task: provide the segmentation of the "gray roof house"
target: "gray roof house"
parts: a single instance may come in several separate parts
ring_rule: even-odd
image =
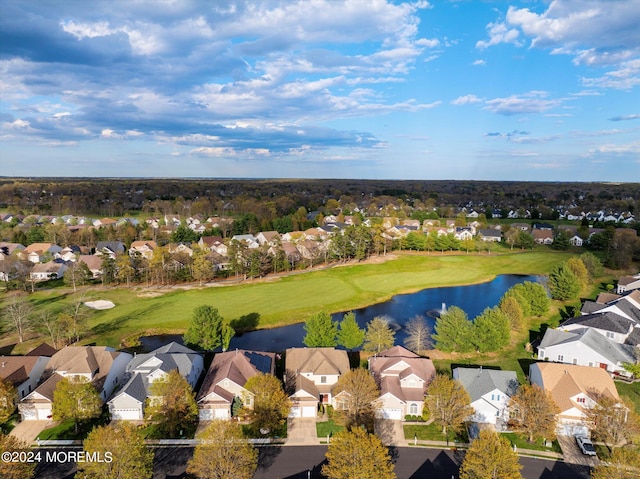
[[[635,357],[631,346],[619,344],[600,334],[591,328],[585,328],[572,331],[565,331],[549,328],[546,332],[538,348],[538,359],[562,363],[603,368],[612,374],[629,376],[628,372],[623,368],[622,363],[635,363]]]
[[[469,419],[476,423],[484,423],[493,424],[498,429],[502,429],[508,421],[508,406],[510,398],[517,392],[518,382],[516,372],[481,368],[467,368],[459,367],[453,369],[453,378],[461,383],[469,395],[474,413]]]
[[[235,350],[216,354],[208,370],[200,390],[196,398],[198,406],[200,420],[231,419],[234,399],[239,398],[245,407],[253,408],[253,394],[244,388],[245,385],[250,378],[260,373],[273,374],[275,369],[275,353],[243,350]]]
[[[143,420],[145,403],[149,395],[149,388],[151,383],[166,376],[169,372],[176,370],[184,377],[190,385],[194,387],[203,370],[203,359],[201,355],[182,345],[172,342],[149,353],[136,355],[128,364],[126,368],[129,379],[123,387],[108,403],[109,410],[113,420]]]
[[[570,318],[563,322],[558,329],[565,331],[577,331],[586,328],[591,328],[607,338],[619,344],[624,344],[627,339],[633,331],[636,323],[629,319],[610,311],[601,313],[597,313]]]

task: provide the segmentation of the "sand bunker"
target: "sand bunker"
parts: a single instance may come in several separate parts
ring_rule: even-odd
[[[112,301],[104,300],[97,300],[95,301],[91,301],[83,303],[87,306],[87,307],[98,310],[104,310],[113,308],[115,305]]]

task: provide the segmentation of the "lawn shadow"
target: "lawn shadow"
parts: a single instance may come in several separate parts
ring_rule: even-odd
[[[230,325],[235,331],[237,336],[241,336],[243,333],[256,330],[259,324],[260,318],[260,314],[256,312],[252,312],[230,321]]]
[[[62,293],[56,296],[51,297],[47,298],[37,299],[31,302],[36,307],[44,306],[50,304],[57,303],[69,297],[72,293],[66,292],[68,293]]]
[[[143,315],[151,312],[155,310],[154,306],[136,310],[128,314],[117,317],[110,321],[97,324],[91,328],[91,333],[100,336],[117,330],[123,327],[128,322],[136,319]]]
[[[530,365],[535,363],[537,362],[535,359],[531,358],[521,358],[523,359],[518,359],[518,361],[519,365],[523,372],[525,377],[529,377],[529,369]]]
[[[11,354],[13,350],[17,345],[17,343],[12,343],[14,344],[11,344],[0,347],[0,355],[11,355]]]

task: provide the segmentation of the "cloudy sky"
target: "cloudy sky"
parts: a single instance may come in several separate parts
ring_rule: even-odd
[[[1,0],[0,5],[0,176],[250,177],[640,181],[640,0],[556,0],[552,1],[442,0],[406,2],[387,0],[144,1],[45,1]]]

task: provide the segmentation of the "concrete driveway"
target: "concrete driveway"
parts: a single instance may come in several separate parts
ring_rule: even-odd
[[[570,436],[558,435],[557,438],[563,453],[564,461],[567,463],[576,464],[586,466],[594,467],[599,464],[599,459],[595,456],[584,455],[579,448],[574,437]]]
[[[30,444],[34,442],[36,438],[43,430],[53,426],[55,423],[49,420],[30,420],[20,422],[10,433],[10,435],[14,436]]]
[[[407,442],[404,436],[404,432],[401,420],[394,420],[390,419],[376,418],[374,425],[374,432],[381,440],[384,445],[391,446],[406,446]]]
[[[295,444],[296,445],[318,445],[319,441],[317,435],[316,422],[316,418],[301,418],[297,417],[293,418],[289,417],[287,420],[287,439],[286,443],[289,445]]]

